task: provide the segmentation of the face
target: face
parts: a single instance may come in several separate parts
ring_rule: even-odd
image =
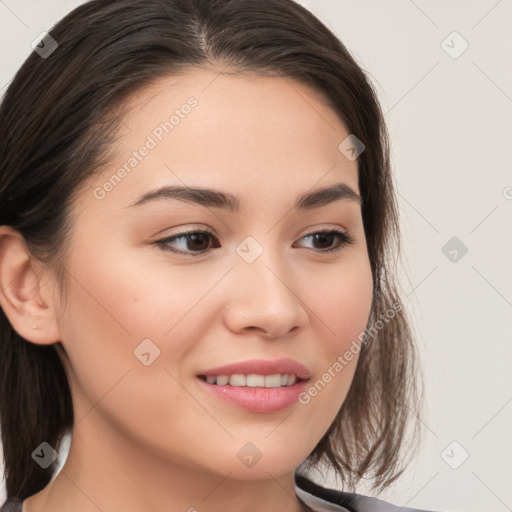
[[[357,161],[350,161],[337,148],[350,132],[316,92],[297,83],[279,78],[219,75],[204,69],[160,80],[131,99],[111,164],[85,186],[74,203],[74,219],[66,277],[65,306],[59,309],[59,328],[73,395],[77,428],[82,434],[101,439],[112,433],[175,465],[243,479],[261,478],[292,471],[313,449],[329,427],[343,403],[355,371],[357,355],[340,369],[336,364],[367,324],[372,298],[372,279],[359,201]],[[331,193],[310,195],[331,187]]]

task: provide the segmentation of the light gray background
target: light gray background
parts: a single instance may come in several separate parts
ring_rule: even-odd
[[[410,302],[425,370],[428,416],[425,422],[425,437],[421,453],[398,484],[382,496],[400,505],[457,512],[511,511],[512,452],[511,319],[512,302],[511,241],[512,178],[511,173],[512,111],[511,49],[512,1],[383,0],[313,0],[301,1],[337,34],[371,76],[381,98],[392,139],[395,170],[402,218],[403,246],[408,264],[403,283],[404,295]],[[31,50],[30,42],[81,2],[74,0],[31,1],[21,0],[0,0],[0,93]],[[463,257],[460,251],[445,256],[441,248],[455,236],[469,249]],[[453,58],[465,43],[470,47],[457,58]],[[469,457],[456,469],[451,468],[460,464],[466,451]]]

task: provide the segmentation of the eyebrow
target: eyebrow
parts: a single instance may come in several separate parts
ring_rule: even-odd
[[[195,203],[206,207],[224,209],[233,212],[239,212],[241,205],[239,198],[232,194],[208,188],[180,186],[164,186],[146,193],[133,203],[128,206],[128,208],[142,205],[155,200],[178,200],[186,202]],[[293,207],[294,210],[307,210],[317,208],[339,200],[352,200],[357,202],[361,207],[363,203],[361,196],[356,193],[351,187],[343,183],[339,183],[335,185],[305,193],[298,197]]]

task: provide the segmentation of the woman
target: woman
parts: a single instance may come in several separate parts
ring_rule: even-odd
[[[96,0],[81,5],[55,26],[25,62],[7,90],[0,109],[0,189],[1,421],[8,500],[3,509],[24,512],[186,510],[209,511],[396,510],[383,501],[351,493],[362,478],[369,479],[377,490],[387,487],[404,469],[403,447],[409,419],[417,420],[418,404],[414,348],[404,309],[395,287],[392,260],[397,242],[397,217],[383,116],[369,81],[339,40],[307,10],[289,0]],[[308,478],[310,469],[335,470],[345,491],[328,490]],[[63,436],[72,432],[70,451],[60,473],[54,475]]]

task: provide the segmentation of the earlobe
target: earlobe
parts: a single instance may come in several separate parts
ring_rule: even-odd
[[[0,305],[12,326],[20,336],[29,341],[38,344],[50,344],[60,341],[60,333],[53,303],[53,297],[44,295],[41,285],[41,267],[37,266],[29,252],[22,235],[17,231],[8,226],[0,226]]]

